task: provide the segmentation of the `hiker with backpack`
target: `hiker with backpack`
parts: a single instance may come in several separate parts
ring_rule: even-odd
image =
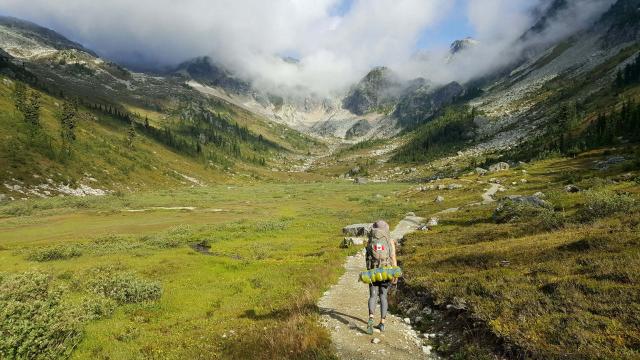
[[[368,242],[366,248],[366,262],[367,270],[392,266],[397,266],[395,247],[395,242],[391,237],[388,224],[384,220],[379,220],[373,224],[372,230],[370,232]],[[388,301],[387,297],[390,286],[396,283],[397,279],[392,280],[376,281],[369,284],[369,298],[368,302],[369,316],[367,330],[367,334],[373,334],[374,324],[374,315],[378,298],[380,299],[381,315],[380,323],[375,327],[384,332],[386,314],[388,309]]]

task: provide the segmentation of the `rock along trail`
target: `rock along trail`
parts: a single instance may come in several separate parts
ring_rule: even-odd
[[[399,317],[388,314],[386,322],[386,331],[381,333],[377,331],[372,335],[366,335],[366,322],[368,318],[367,302],[368,298],[368,286],[357,281],[359,274],[365,267],[364,250],[353,256],[348,257],[345,266],[346,270],[337,283],[330,288],[318,302],[322,317],[322,323],[330,329],[332,341],[336,348],[337,354],[340,359],[433,359],[437,357],[425,353],[417,333]],[[413,231],[423,222],[423,218],[412,216],[406,216],[396,227],[391,234],[394,239],[401,239],[404,235]],[[377,306],[376,324],[379,318],[379,306]],[[371,343],[374,338],[381,340],[378,344]]]

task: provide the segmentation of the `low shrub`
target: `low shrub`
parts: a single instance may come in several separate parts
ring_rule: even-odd
[[[255,228],[254,228],[256,232],[264,232],[281,231],[286,229],[289,225],[289,221],[285,220],[275,220],[271,221],[261,221],[255,224]]]
[[[32,215],[34,210],[33,206],[31,202],[23,201],[13,201],[8,204],[0,209],[0,214],[10,216],[27,216]]]
[[[586,201],[583,207],[578,212],[578,218],[583,222],[590,222],[612,215],[619,213],[626,213],[636,211],[639,209],[638,203],[636,199],[630,195],[617,193],[609,191],[588,191],[586,194]]]
[[[69,246],[59,245],[44,248],[36,250],[28,254],[27,259],[32,261],[43,262],[57,260],[63,260],[81,256],[82,252],[79,247],[75,246]]]
[[[97,320],[111,317],[115,311],[116,305],[115,301],[111,299],[107,298],[103,296],[90,296],[82,299],[82,307],[86,316],[90,320]]]
[[[530,223],[537,228],[545,230],[549,230],[558,229],[564,226],[566,219],[563,213],[555,211],[550,204],[546,203],[536,204],[525,202],[505,200],[496,209],[493,215],[493,219],[496,223],[525,222]]]
[[[81,310],[62,301],[62,290],[50,287],[51,278],[47,275],[35,272],[24,273],[0,276],[0,359],[45,359],[66,358],[82,339],[84,318]]]
[[[515,201],[507,199],[502,201],[498,206],[493,214],[493,220],[497,223],[504,223],[524,221],[537,216],[542,212],[545,207],[523,202]]]
[[[154,301],[159,299],[162,293],[161,287],[159,283],[150,281],[143,279],[132,273],[124,272],[115,272],[110,269],[96,269],[93,274],[93,278],[89,283],[89,289],[94,293],[114,300],[121,304],[130,303],[138,303],[148,301]]]
[[[539,213],[534,219],[534,221],[538,228],[545,230],[555,230],[564,227],[567,222],[567,217],[562,212],[554,211],[553,209],[543,208]]]
[[[163,249],[167,249],[179,247],[182,243],[180,239],[166,235],[157,235],[153,236],[145,236],[139,239],[148,245],[157,248]]]

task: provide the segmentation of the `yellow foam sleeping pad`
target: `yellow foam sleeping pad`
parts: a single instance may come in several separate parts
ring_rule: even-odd
[[[394,267],[387,267],[374,269],[361,272],[359,276],[359,280],[364,283],[369,284],[373,282],[378,282],[390,280],[401,277],[402,275],[402,270],[398,266]]]

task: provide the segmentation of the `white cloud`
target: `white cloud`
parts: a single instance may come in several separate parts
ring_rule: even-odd
[[[162,64],[174,64],[192,57],[207,55],[246,75],[257,77],[260,81],[291,85],[309,85],[318,91],[324,92],[350,83],[374,65],[398,62],[409,57],[414,49],[415,42],[422,30],[436,21],[449,7],[447,0],[355,0],[348,12],[342,16],[330,14],[341,0],[214,0],[136,0],[87,1],[83,0],[0,0],[0,7],[7,13],[51,27],[115,60],[155,62]],[[293,53],[300,55],[302,66],[294,66],[279,61],[275,55]]]
[[[535,47],[543,49],[557,41],[586,28],[590,25],[616,1],[614,0],[569,0],[565,8],[549,19],[544,30],[538,33],[533,33],[522,42],[521,36],[536,23],[540,13],[545,11],[552,4],[552,0],[467,0],[467,18],[476,31],[475,39],[479,40],[479,44],[450,60],[448,49],[433,51],[424,58],[408,62],[404,69],[409,74],[418,74],[437,83],[444,83],[454,80],[462,83],[486,74],[512,63],[521,56],[523,50]]]
[[[434,51],[428,62],[415,61],[415,44],[425,28],[436,26],[452,9],[455,2],[450,0],[354,0],[348,12],[342,16],[331,13],[343,0],[108,0],[0,0],[0,8],[4,13],[27,19],[53,28],[110,58],[120,61],[165,64],[175,64],[193,57],[207,55],[263,86],[292,88],[306,86],[321,93],[343,88],[356,81],[374,65],[388,65],[408,77],[422,75],[440,82],[468,79],[496,65],[512,43],[532,22],[530,9],[550,0],[467,0],[468,18],[475,29],[481,44],[470,59],[447,65],[444,51]],[[579,14],[568,22],[556,24],[545,37],[556,36],[574,29],[609,0],[575,0]],[[280,60],[278,55],[295,54],[302,60],[298,66]]]

